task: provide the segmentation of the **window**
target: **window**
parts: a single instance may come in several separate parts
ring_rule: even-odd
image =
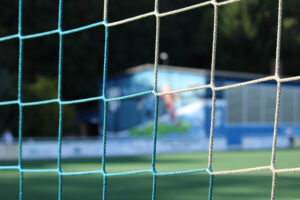
[[[247,102],[244,102],[248,104],[246,106],[247,110],[247,122],[257,122],[261,121],[260,113],[262,108],[260,87],[250,86],[249,86],[245,88],[247,92]]]
[[[294,116],[293,111],[293,104],[294,98],[293,93],[295,90],[294,88],[288,87],[282,87],[281,90],[280,108],[279,113],[279,122],[286,123],[292,123],[293,121]]]
[[[230,123],[238,123],[242,122],[242,100],[243,102],[242,95],[242,88],[240,87],[238,88],[236,88],[230,89],[226,91],[227,109],[227,121]]]
[[[262,122],[271,123],[275,122],[274,121],[275,112],[276,102],[276,86],[271,85],[269,86],[264,86],[262,87],[263,93],[262,97],[263,99],[263,107],[262,105],[263,110],[262,112],[263,118]]]
[[[277,87],[273,84],[271,85],[263,84],[258,85],[253,85],[242,87],[226,90],[227,112],[227,123],[274,123],[276,104]],[[287,123],[300,122],[300,90],[298,87],[288,86],[282,86],[281,90],[279,114],[279,123]]]

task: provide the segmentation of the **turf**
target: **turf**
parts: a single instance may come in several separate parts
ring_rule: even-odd
[[[272,176],[269,170],[252,173],[233,175],[224,175],[214,176],[213,199],[227,200],[237,199],[254,200],[270,199]],[[207,199],[208,194],[209,176],[205,173],[199,173],[197,174],[162,176],[157,177],[157,199],[162,200],[177,200],[181,199],[186,200]],[[152,174],[108,177],[107,188],[107,199],[137,200],[144,199],[151,199],[152,191]],[[213,158],[213,166],[214,170],[221,170],[238,169],[259,166],[269,165],[270,161],[270,151],[233,151],[231,152],[215,152]],[[67,176],[63,177],[63,199],[78,200],[92,200],[101,199],[102,195],[102,175],[83,175],[81,176]],[[23,200],[48,200],[57,199],[58,181],[57,173],[24,173],[24,183]],[[179,154],[157,155],[157,171],[162,172],[169,171],[186,170],[203,168],[207,167],[207,153],[192,153],[188,154]],[[107,172],[121,172],[134,170],[151,169],[151,156],[141,156],[139,157],[119,157],[107,158]],[[292,173],[288,174],[278,175],[277,180],[276,199],[300,199],[300,173]],[[18,199],[19,175],[18,170],[2,170],[0,173],[0,199]],[[63,160],[62,165],[63,171],[67,172],[76,171],[97,170],[101,170],[101,158],[93,159],[81,159]],[[300,150],[277,150],[276,165],[279,168],[300,167]],[[52,160],[46,161],[28,161],[24,162],[24,168],[45,169],[56,168],[56,163]],[[13,164],[10,162],[0,162],[0,165],[8,165]]]

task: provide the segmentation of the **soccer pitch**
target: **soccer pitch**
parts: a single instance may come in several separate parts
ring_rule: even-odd
[[[264,171],[254,172],[245,174],[225,175],[214,175],[213,199],[228,200],[239,199],[269,199],[271,191],[272,174],[269,170]],[[208,194],[209,178],[208,173],[198,173],[196,174],[187,174],[164,176],[158,176],[157,181],[157,199],[175,200],[183,199],[190,200],[207,199]],[[151,199],[152,191],[152,174],[138,174],[140,175],[118,176],[108,177],[107,184],[107,199],[129,199],[134,200],[147,199]],[[239,169],[252,167],[269,165],[270,159],[271,151],[232,151],[230,152],[214,152],[213,157],[213,166],[214,170],[222,170]],[[94,200],[102,198],[102,176],[97,174],[91,175],[63,176],[63,185],[62,199],[82,200]],[[23,199],[28,200],[36,200],[40,199],[47,200],[57,199],[58,183],[58,178],[57,173],[24,173],[23,194]],[[157,171],[161,172],[207,168],[207,153],[190,153],[188,154],[173,154],[157,155]],[[138,157],[115,157],[107,158],[106,172],[122,172],[136,170],[151,169],[151,156],[140,156]],[[277,178],[276,199],[300,199],[300,172],[296,173],[279,174]],[[0,171],[0,195],[1,199],[18,199],[19,189],[19,174],[17,170]],[[66,172],[94,170],[101,170],[101,158],[95,159],[83,159],[63,160],[62,165],[62,170]],[[300,167],[300,162],[299,157],[300,153],[299,149],[292,150],[277,150],[276,168]],[[56,169],[56,160],[48,160],[46,161],[24,161],[23,167],[29,169]],[[0,165],[7,165],[12,164],[11,162],[0,162]]]

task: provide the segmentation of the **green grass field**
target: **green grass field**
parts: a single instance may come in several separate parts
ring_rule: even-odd
[[[233,175],[219,175],[214,177],[213,199],[226,200],[239,200],[243,199],[248,200],[253,199],[257,200],[270,199],[272,175],[270,171],[266,170],[253,173]],[[208,194],[209,176],[205,173],[199,173],[197,174],[163,176],[159,176],[157,180],[157,199],[162,200],[192,200],[207,199]],[[151,199],[152,191],[152,174],[141,174],[137,175],[108,177],[107,188],[107,199],[137,200],[146,199]],[[269,151],[234,151],[232,152],[217,152],[213,154],[213,166],[214,170],[223,170],[247,168],[251,167],[269,165],[271,152]],[[76,200],[95,200],[101,199],[102,193],[102,175],[82,175],[78,176],[63,176],[63,199]],[[57,199],[58,183],[58,178],[56,173],[24,173],[24,183],[23,200],[50,200]],[[207,153],[193,153],[189,154],[179,154],[157,155],[157,171],[161,172],[205,168],[207,167]],[[300,172],[295,173],[281,174],[277,177],[276,199],[289,200],[293,200],[300,199]],[[141,156],[139,157],[131,157],[107,158],[107,172],[120,172],[147,169],[151,169],[151,156]],[[0,173],[0,199],[9,200],[18,199],[19,175],[18,170],[2,170]],[[67,160],[63,160],[62,165],[62,170],[66,172],[93,170],[101,170],[101,158],[96,159]],[[300,167],[300,150],[277,150],[276,164],[277,168]],[[24,168],[37,169],[43,169],[56,168],[56,164],[54,160],[46,161],[24,161]],[[9,162],[0,162],[0,165],[10,165],[15,163]]]

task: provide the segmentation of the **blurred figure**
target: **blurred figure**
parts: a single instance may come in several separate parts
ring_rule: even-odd
[[[293,130],[292,127],[288,127],[286,130],[286,134],[288,138],[289,142],[289,148],[293,148],[294,146],[295,140],[294,142],[295,139],[293,134]]]
[[[175,95],[173,94],[167,94],[169,95],[165,95],[161,96],[162,99],[168,112],[170,115],[171,120],[172,120],[174,123],[176,119],[175,110]],[[168,84],[166,83],[164,83],[162,89],[162,91],[160,92],[164,93],[172,91],[172,90]]]
[[[8,128],[6,128],[2,134],[2,140],[5,144],[10,145],[12,144],[14,139],[13,140],[13,135],[10,129]]]
[[[153,116],[154,106],[153,106],[155,99],[154,101],[154,96],[148,96],[143,98],[138,102],[137,107],[137,109],[138,111],[143,113],[142,118],[142,123],[148,123],[153,121]]]

